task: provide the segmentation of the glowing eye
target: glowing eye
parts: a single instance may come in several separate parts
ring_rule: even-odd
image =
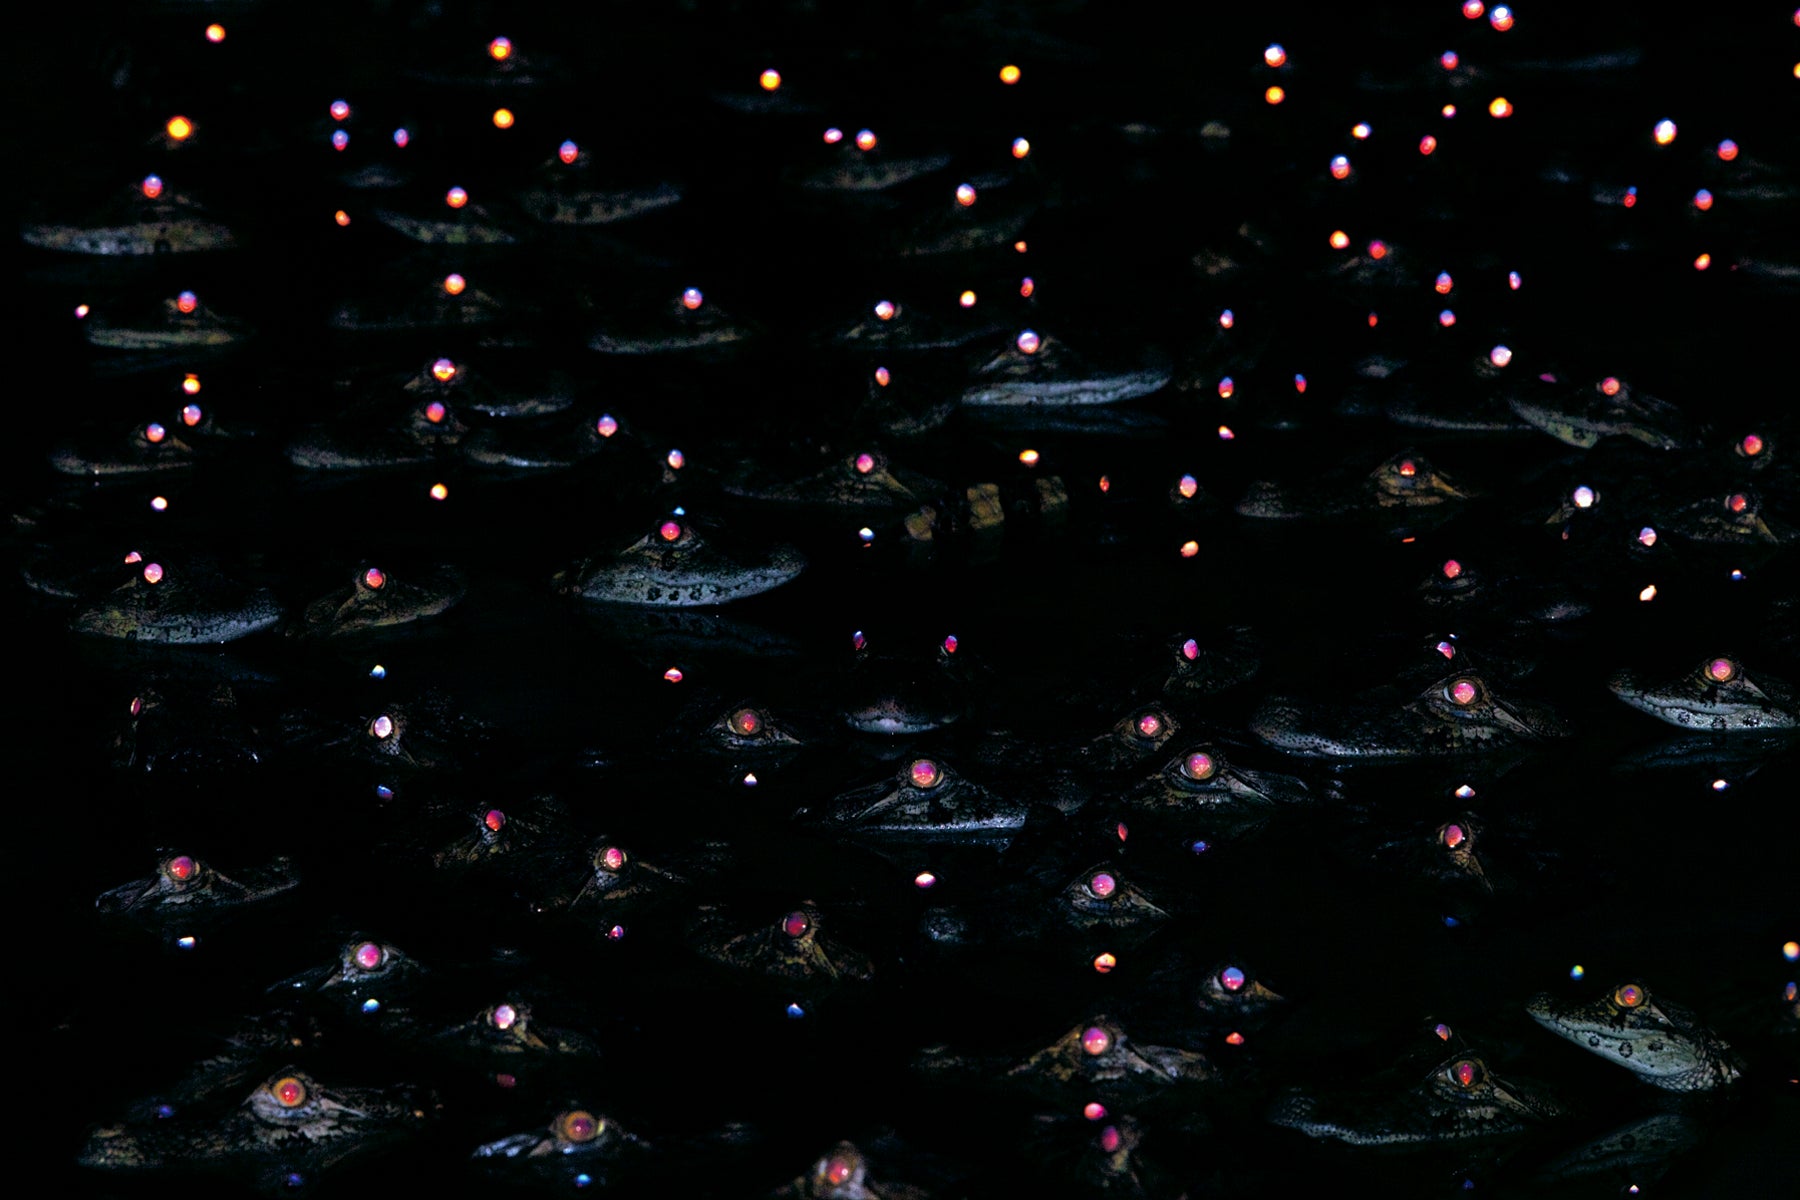
[[[1116,879],[1110,873],[1100,872],[1093,875],[1087,882],[1088,890],[1097,898],[1106,899],[1113,895],[1117,886]]]
[[[928,889],[935,885],[937,878],[931,871],[922,871],[915,876],[914,885],[922,889]]]
[[[378,944],[371,941],[366,941],[357,945],[352,952],[352,959],[355,965],[364,970],[373,970],[381,966],[386,958],[386,951]]]
[[[1727,658],[1717,658],[1712,660],[1707,664],[1706,673],[1711,680],[1721,683],[1730,682],[1737,674],[1737,668],[1734,662]]]
[[[877,145],[878,140],[875,134],[867,129],[863,129],[855,136],[855,143],[859,150],[870,151]]]
[[[1645,993],[1640,986],[1633,984],[1626,984],[1616,989],[1613,998],[1615,1004],[1622,1008],[1635,1008],[1641,1006],[1645,999]]]
[[[1463,843],[1467,836],[1462,826],[1452,823],[1443,827],[1440,834],[1440,840],[1446,848],[1455,849]]]
[[[1193,540],[1188,540],[1181,544],[1179,551],[1180,556],[1187,560],[1196,557],[1199,552],[1199,547],[1197,542]]]
[[[1447,271],[1438,274],[1434,282],[1434,290],[1441,295],[1447,294],[1453,289],[1454,283],[1453,278]]]
[[[954,654],[959,646],[959,641],[956,636],[952,635],[946,635],[941,644],[941,648],[948,654]]]
[[[1184,758],[1182,767],[1183,773],[1189,778],[1200,781],[1211,778],[1216,773],[1216,763],[1212,756],[1204,752],[1192,752]]]
[[[1184,641],[1180,649],[1184,657],[1189,661],[1196,661],[1199,654],[1199,646],[1195,639],[1190,638]]]
[[[1349,237],[1343,230],[1337,230],[1332,232],[1329,238],[1329,243],[1333,249],[1341,250],[1347,248],[1349,244]]]
[[[453,209],[459,209],[466,205],[468,199],[468,195],[465,189],[459,186],[453,186],[446,194],[446,204]]]
[[[1482,0],[1466,0],[1462,6],[1462,14],[1469,19],[1477,19],[1482,16],[1485,8]]]
[[[341,98],[331,103],[329,111],[331,116],[336,121],[344,121],[349,117],[351,109],[348,103]]]
[[[627,856],[621,848],[609,845],[602,850],[598,858],[599,865],[606,871],[615,873],[622,870],[627,861]]]
[[[343,210],[337,210],[334,214],[334,221],[340,227],[347,227],[350,222],[350,216]]]
[[[453,273],[446,276],[443,282],[443,289],[448,295],[455,296],[461,295],[466,288],[466,279],[459,274]]]
[[[1512,361],[1512,351],[1506,345],[1497,345],[1489,352],[1489,358],[1493,365],[1504,368]]]
[[[1398,467],[1398,472],[1402,477],[1411,478],[1417,474],[1417,466],[1413,460],[1402,460]]]
[[[446,358],[441,358],[434,361],[430,368],[430,372],[434,379],[441,383],[448,383],[456,376],[458,368],[454,362]]]
[[[490,808],[482,815],[481,822],[486,827],[489,833],[499,833],[506,825],[506,814],[495,808]]]
[[[830,127],[823,133],[823,141],[828,145],[835,145],[841,142],[844,136],[843,132],[840,128],[834,127]]]
[[[1024,159],[1029,155],[1031,148],[1029,141],[1025,138],[1020,137],[1014,139],[1011,145],[1012,156],[1016,159]]]
[[[1418,146],[1419,153],[1422,155],[1431,155],[1437,147],[1438,142],[1435,136],[1427,134],[1421,137]]]
[[[1183,475],[1178,482],[1177,489],[1182,498],[1191,498],[1196,494],[1198,489],[1197,480],[1191,475]]]
[[[382,714],[373,719],[368,727],[369,734],[377,740],[384,740],[391,736],[394,730],[394,722],[388,714]]]
[[[509,39],[503,36],[495,37],[488,45],[487,51],[491,58],[497,61],[504,61],[512,54],[512,44]]]
[[[1459,1086],[1463,1088],[1470,1088],[1480,1081],[1481,1073],[1479,1065],[1471,1060],[1460,1060],[1451,1067],[1449,1073],[1452,1080]]]
[[[1497,5],[1492,11],[1489,18],[1491,26],[1498,31],[1504,32],[1511,29],[1515,21],[1509,7],[1502,5]]]
[[[1513,114],[1513,107],[1505,97],[1497,97],[1490,103],[1488,111],[1492,117],[1501,119],[1509,117]]]
[[[1385,257],[1388,252],[1388,247],[1384,242],[1377,240],[1369,242],[1367,249],[1370,257],[1379,260]]]
[[[1441,1041],[1448,1041],[1453,1033],[1451,1029],[1447,1024],[1439,1023],[1434,1026],[1433,1032],[1439,1037]]]
[[[1264,62],[1271,68],[1278,68],[1284,65],[1288,59],[1285,50],[1280,44],[1270,44],[1263,53]]]
[[[334,150],[341,152],[348,148],[349,140],[349,135],[345,130],[339,129],[332,133],[330,140]]]
[[[226,30],[222,25],[215,23],[206,27],[205,34],[207,41],[216,44],[223,41],[226,36]]]
[[[157,176],[153,174],[145,177],[140,184],[142,194],[148,199],[154,200],[159,197],[163,190],[163,181]]]
[[[1464,678],[1455,681],[1448,687],[1446,694],[1451,701],[1461,707],[1466,707],[1474,703],[1479,698],[1479,690],[1476,684],[1471,680]]]
[[[699,289],[690,287],[681,292],[680,302],[684,308],[691,311],[699,308],[704,300],[703,294]]]
[[[444,405],[439,401],[432,401],[426,407],[424,411],[425,418],[429,423],[440,424],[444,419],[447,411]]]
[[[1640,529],[1637,536],[1637,541],[1646,548],[1654,546],[1657,540],[1657,534],[1653,527],[1646,526]]]
[[[1668,145],[1675,139],[1677,132],[1677,125],[1671,120],[1665,119],[1660,121],[1654,126],[1653,136],[1657,145]]]
[[[1622,200],[1623,207],[1628,208],[1635,207],[1638,195],[1636,186],[1632,186],[1627,188]]]
[[[914,787],[928,789],[936,786],[941,780],[941,770],[934,761],[927,759],[913,760],[908,769],[908,778]]]
[[[1224,399],[1228,399],[1234,394],[1235,388],[1234,380],[1230,376],[1226,376],[1220,382],[1217,387],[1217,391],[1220,397]]]
[[[201,389],[201,383],[197,376],[193,374],[187,374],[184,378],[181,386],[184,393],[190,395],[196,395]]]
[[[729,719],[730,728],[738,735],[744,737],[754,736],[761,731],[763,724],[762,719],[755,709],[745,708],[733,713]]]
[[[1116,1126],[1109,1125],[1103,1129],[1098,1140],[1101,1149],[1107,1154],[1111,1154],[1117,1151],[1122,1142],[1122,1135]]]
[[[1765,447],[1764,439],[1753,433],[1745,436],[1738,444],[1738,452],[1745,457],[1754,457],[1762,453]]]
[[[1163,732],[1164,723],[1160,715],[1154,712],[1144,712],[1136,718],[1134,724],[1138,734],[1146,738],[1154,738]]]
[[[1372,131],[1370,125],[1365,122],[1359,122],[1352,126],[1351,133],[1352,137],[1358,140],[1365,140],[1370,136]]]
[[[958,204],[964,207],[972,206],[977,198],[976,189],[971,185],[964,183],[958,186],[955,192],[955,197]]]
[[[1584,509],[1590,508],[1596,502],[1596,493],[1589,487],[1583,485],[1577,487],[1572,494],[1572,501],[1577,508]]]
[[[381,589],[386,583],[386,576],[379,568],[371,567],[364,572],[362,578],[363,584],[370,589],[377,590]]]
[[[150,423],[145,427],[144,436],[145,440],[153,444],[157,444],[164,440],[166,433],[165,428],[159,423]]]
[[[824,1171],[824,1177],[829,1184],[835,1187],[843,1184],[849,1180],[854,1172],[854,1166],[851,1160],[841,1156],[833,1156],[827,1161]]]
[[[615,434],[619,428],[618,423],[610,414],[603,414],[597,421],[595,427],[596,432],[604,438],[609,438]]]
[[[678,449],[671,449],[665,457],[666,464],[673,470],[683,469],[685,465],[685,455]]]
[[[1454,70],[1459,64],[1459,57],[1455,51],[1445,51],[1440,55],[1439,60],[1440,66],[1446,70]]]
[[[142,574],[145,581],[150,584],[160,583],[164,576],[164,569],[158,564],[153,562],[145,565]]]
[[[658,531],[661,538],[668,542],[673,542],[679,539],[682,533],[682,528],[679,523],[671,520],[661,524]]]
[[[504,1031],[510,1029],[516,1022],[518,1018],[518,1012],[512,1005],[503,1003],[494,1007],[489,1014],[489,1021],[496,1028]]]
[[[196,874],[198,867],[196,862],[192,857],[184,855],[172,857],[165,865],[165,872],[170,879],[176,882],[187,882]]]
[[[1726,499],[1726,506],[1733,514],[1742,514],[1749,506],[1748,497],[1743,493],[1734,493]]]
[[[1009,86],[1017,83],[1021,77],[1020,68],[1015,65],[1009,64],[1002,67],[999,72],[1000,81]]]
[[[1234,966],[1228,966],[1218,973],[1218,981],[1221,987],[1230,992],[1238,992],[1244,987],[1247,980],[1245,973],[1240,969]]]
[[[1028,355],[1036,353],[1041,344],[1040,337],[1033,331],[1028,329],[1021,332],[1016,339],[1016,345],[1020,352]]]
[[[1448,641],[1439,641],[1435,647],[1436,651],[1443,657],[1447,659],[1454,659],[1456,652],[1454,644]]]
[[[558,147],[558,158],[566,165],[573,165],[581,153],[579,147],[573,140],[566,140]]]
[[[1081,1044],[1084,1051],[1091,1056],[1098,1056],[1106,1052],[1112,1045],[1111,1035],[1104,1029],[1098,1026],[1090,1026],[1083,1030],[1081,1037]]]
[[[1271,105],[1280,105],[1285,99],[1285,90],[1276,84],[1265,89],[1265,102]]]
[[[133,550],[127,553],[124,557],[123,562],[127,564],[134,564],[143,560],[139,551]]]
[[[884,321],[890,320],[897,314],[897,307],[892,301],[882,300],[875,305],[873,310],[878,319]]]
[[[973,307],[977,301],[977,294],[972,290],[966,290],[959,294],[959,306],[965,308]]]
[[[600,1132],[603,1127],[603,1120],[585,1111],[578,1111],[566,1114],[562,1119],[560,1129],[563,1138],[570,1142],[583,1143],[593,1140]]]
[[[1093,961],[1093,967],[1096,972],[1102,974],[1109,974],[1117,965],[1117,957],[1109,952],[1104,952],[1097,955]]]
[[[433,500],[440,501],[447,499],[448,491],[447,486],[440,482],[432,485],[428,493]]]
[[[783,920],[781,927],[784,933],[789,937],[797,939],[805,935],[812,927],[812,923],[805,912],[797,910],[789,913]]]
[[[410,140],[410,133],[406,128],[402,127],[394,130],[392,137],[393,142],[397,148],[405,148],[408,144]]]
[[[282,1107],[290,1109],[298,1107],[307,1099],[306,1087],[297,1078],[289,1076],[279,1080],[271,1090],[275,1099]]]

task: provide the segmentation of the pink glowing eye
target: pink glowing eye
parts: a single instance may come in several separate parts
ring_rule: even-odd
[[[341,152],[347,148],[349,141],[349,134],[344,130],[340,129],[334,131],[331,136],[330,141],[334,149]]]
[[[352,958],[355,965],[364,970],[373,970],[381,966],[387,955],[380,945],[371,941],[366,941],[355,947],[352,953]]]
[[[1596,501],[1596,493],[1590,488],[1584,485],[1576,488],[1572,494],[1572,501],[1577,508],[1584,509],[1591,507]]]
[[[466,288],[466,280],[461,274],[453,273],[446,276],[442,284],[444,292],[451,296],[460,296]]]
[[[1742,493],[1735,493],[1727,498],[1726,504],[1729,510],[1734,513],[1742,513],[1748,508],[1748,497]]]
[[[199,405],[187,404],[181,411],[181,418],[185,426],[192,427],[198,425],[202,419],[203,413]]]
[[[1637,536],[1637,541],[1646,548],[1654,546],[1657,540],[1657,534],[1654,528],[1646,526],[1641,529]]]
[[[683,290],[680,300],[682,307],[690,311],[698,309],[702,304],[704,299],[703,294],[699,289],[691,287]]]
[[[166,435],[165,429],[161,424],[151,423],[145,427],[144,435],[145,440],[153,444],[160,443]]]
[[[1456,649],[1453,643],[1446,641],[1439,641],[1435,646],[1435,650],[1444,658],[1453,660],[1456,654]]]
[[[958,639],[953,633],[945,637],[942,642],[941,647],[946,654],[955,654],[960,643]]]
[[[1136,729],[1141,736],[1148,738],[1156,737],[1162,732],[1164,725],[1162,718],[1156,712],[1145,712],[1137,717],[1134,724]]]
[[[1212,756],[1204,752],[1196,752],[1188,754],[1183,762],[1183,771],[1189,778],[1202,781],[1211,778],[1216,771],[1216,763]]]
[[[1089,1056],[1098,1056],[1106,1052],[1112,1045],[1111,1035],[1103,1028],[1096,1026],[1090,1026],[1083,1030],[1080,1041],[1083,1049]]]
[[[844,136],[843,132],[840,128],[834,127],[830,127],[824,131],[823,138],[824,143],[828,145],[835,145],[841,142]]]
[[[165,872],[170,879],[176,882],[186,882],[193,878],[197,871],[197,863],[191,856],[180,855],[169,859],[165,867]]]
[[[1108,1125],[1102,1131],[1099,1138],[1099,1143],[1104,1152],[1110,1154],[1117,1151],[1122,1141],[1122,1136],[1116,1126]]]
[[[885,321],[891,320],[897,314],[897,307],[892,301],[882,300],[875,305],[873,310],[878,319]]]
[[[1190,638],[1184,641],[1180,649],[1183,656],[1189,661],[1196,661],[1199,655],[1199,646],[1195,639]]]
[[[797,910],[789,913],[784,919],[781,926],[784,933],[789,937],[798,939],[806,934],[812,928],[812,922],[805,912]]]
[[[1733,661],[1727,658],[1716,658],[1708,663],[1706,670],[1708,677],[1716,682],[1722,683],[1731,681],[1737,675],[1737,669]]]
[[[507,818],[501,810],[491,809],[484,814],[483,823],[484,827],[491,832],[497,833],[506,825]]]
[[[1183,475],[1178,482],[1177,489],[1182,498],[1191,498],[1196,495],[1198,488],[1197,480],[1191,475]]]
[[[571,140],[566,140],[558,147],[558,158],[566,165],[572,165],[580,155],[579,145]]]
[[[846,1158],[839,1156],[834,1156],[827,1161],[824,1172],[825,1179],[831,1185],[835,1187],[843,1184],[851,1178],[854,1172],[853,1164]]]
[[[368,728],[369,734],[377,740],[384,740],[391,736],[394,730],[394,723],[391,717],[385,713],[372,720]]]
[[[616,846],[606,846],[599,856],[600,864],[605,870],[615,873],[622,869],[627,860],[627,856],[622,849]]]
[[[603,414],[596,422],[595,431],[604,438],[609,438],[615,434],[619,427],[618,422],[609,414]]]
[[[1451,1076],[1458,1085],[1464,1088],[1473,1087],[1480,1079],[1480,1070],[1479,1065],[1470,1060],[1461,1060],[1453,1065],[1450,1072]]]
[[[976,190],[972,185],[965,183],[958,186],[955,193],[955,197],[958,204],[963,207],[971,206],[976,202],[977,196]]]
[[[386,583],[386,576],[379,568],[371,567],[364,572],[362,579],[365,586],[374,590],[380,590]]]
[[[1117,886],[1114,876],[1109,873],[1099,871],[1088,880],[1088,890],[1097,898],[1106,899],[1113,895]]]
[[[1040,337],[1033,330],[1025,330],[1020,333],[1016,340],[1017,348],[1024,354],[1035,354],[1040,347],[1041,343]]]
[[[1234,966],[1228,966],[1219,972],[1218,979],[1220,986],[1226,990],[1234,993],[1242,990],[1245,985],[1247,977],[1242,970]]]
[[[1439,58],[1439,62],[1443,69],[1448,70],[1454,70],[1457,66],[1459,62],[1459,58],[1455,51],[1445,51]]]
[[[1447,694],[1451,701],[1461,707],[1466,707],[1474,703],[1479,695],[1479,689],[1473,681],[1465,678],[1454,681],[1447,690]]]
[[[459,209],[465,206],[468,200],[468,194],[465,189],[459,186],[453,186],[446,194],[446,204],[453,209]]]
[[[429,423],[438,424],[443,421],[447,411],[444,405],[438,401],[432,401],[425,407],[424,414]]]
[[[1441,569],[1444,579],[1456,579],[1463,573],[1462,565],[1457,560],[1451,559],[1445,561]]]
[[[872,455],[865,452],[857,455],[854,461],[854,466],[857,472],[865,475],[871,472],[875,466],[875,460]]]
[[[495,1007],[490,1013],[490,1022],[495,1028],[503,1031],[512,1028],[518,1018],[518,1011],[509,1004],[502,1004]]]
[[[1493,365],[1504,368],[1511,362],[1512,352],[1509,347],[1502,345],[1497,345],[1490,351],[1489,358]]]
[[[331,117],[335,120],[340,122],[346,120],[350,114],[350,105],[345,101],[340,99],[332,102],[329,109]]]
[[[1753,433],[1745,436],[1738,445],[1739,453],[1747,457],[1754,457],[1762,453],[1765,447],[1764,439]]]
[[[926,789],[934,787],[941,781],[941,770],[934,761],[926,759],[913,760],[908,769],[908,776],[912,785],[918,788]]]
[[[1377,260],[1384,258],[1388,254],[1389,250],[1388,246],[1383,242],[1379,240],[1369,242],[1367,249],[1369,256]]]
[[[1083,1109],[1083,1116],[1093,1122],[1102,1119],[1108,1114],[1105,1106],[1098,1102],[1088,1102]]]
[[[1601,392],[1610,397],[1618,394],[1622,386],[1621,381],[1615,377],[1609,376],[1602,380],[1600,387]]]
[[[134,697],[130,703],[129,710],[132,716],[140,715],[144,706],[143,701],[141,697]]]
[[[164,569],[158,564],[153,562],[145,565],[143,569],[143,577],[146,583],[153,584],[159,583],[164,578]]]
[[[456,376],[457,368],[453,362],[445,357],[434,361],[430,369],[432,375],[435,380],[442,383],[447,383]]]
[[[658,531],[661,538],[668,542],[674,542],[682,536],[682,528],[679,523],[671,520],[661,524]]]
[[[878,386],[885,387],[890,383],[891,378],[891,374],[886,367],[878,367],[875,372],[874,378]]]
[[[856,134],[855,143],[859,150],[866,151],[872,150],[877,144],[878,139],[874,133],[866,128]]]
[[[1441,832],[1440,839],[1445,848],[1456,849],[1465,841],[1467,835],[1460,825],[1452,823],[1445,826]]]
[[[305,1101],[307,1094],[305,1086],[295,1077],[286,1077],[277,1082],[272,1089],[274,1097],[282,1107],[290,1109],[298,1107]]]
[[[1409,478],[1414,477],[1417,473],[1417,469],[1416,465],[1411,459],[1401,461],[1398,468],[1398,473],[1403,477]]]

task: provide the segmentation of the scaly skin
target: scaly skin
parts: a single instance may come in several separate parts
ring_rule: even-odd
[[[559,590],[596,602],[641,606],[690,607],[721,604],[769,591],[796,578],[806,565],[804,556],[791,546],[777,545],[758,561],[746,564],[735,562],[713,548],[689,525],[670,522],[679,532],[672,539],[656,528],[619,554],[607,560],[583,560],[556,577]]]
[[[1647,1084],[1669,1091],[1690,1093],[1723,1089],[1739,1079],[1743,1063],[1727,1043],[1703,1024],[1691,1010],[1653,994],[1641,984],[1627,982],[1587,1002],[1565,1001],[1541,992],[1527,1004],[1527,1013],[1543,1027],[1629,1070]]]
[[[1689,443],[1683,415],[1674,405],[1634,389],[1629,383],[1611,377],[1588,384],[1531,384],[1507,397],[1514,413],[1522,420],[1564,443],[1581,448],[1591,448],[1606,436],[1629,437],[1657,449],[1674,450]]]
[[[443,614],[460,602],[466,591],[466,581],[460,571],[446,567],[404,575],[368,568],[358,570],[347,588],[340,588],[307,605],[298,633],[304,637],[333,638],[383,632]]]
[[[181,564],[156,564],[163,571],[154,583],[146,572],[135,573],[123,584],[79,609],[70,626],[77,633],[123,640],[167,644],[218,644],[245,637],[277,625],[284,613],[270,591],[237,585],[215,573]]]
[[[1391,760],[1476,753],[1567,736],[1570,730],[1551,710],[1532,702],[1498,700],[1479,677],[1466,672],[1444,678],[1408,701],[1400,697],[1365,697],[1342,705],[1316,704],[1280,698],[1269,701],[1252,716],[1250,729],[1273,747],[1301,756],[1343,759]],[[1472,686],[1472,692],[1458,689],[1464,682]],[[1470,698],[1459,703],[1459,694]]]
[[[1493,1076],[1479,1057],[1465,1053],[1437,1064],[1417,1083],[1394,1090],[1323,1097],[1292,1089],[1273,1102],[1268,1118],[1275,1124],[1297,1130],[1311,1137],[1355,1146],[1397,1149],[1427,1148],[1518,1135],[1562,1114],[1562,1107],[1534,1086]]]
[[[1666,679],[1646,680],[1634,671],[1620,671],[1608,683],[1614,694],[1627,704],[1678,728],[1722,732],[1784,731],[1800,728],[1800,700],[1787,682],[1763,675],[1751,675],[1733,657],[1710,659],[1681,674]]]
[[[1024,825],[1031,806],[1009,800],[967,780],[936,757],[911,759],[890,778],[840,794],[815,813],[804,809],[796,815],[828,832],[865,838],[922,842],[1009,839]]]

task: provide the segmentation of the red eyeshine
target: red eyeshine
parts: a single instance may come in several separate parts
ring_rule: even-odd
[[[177,882],[186,882],[194,876],[197,870],[197,863],[192,857],[185,855],[179,855],[170,859],[165,867],[166,872],[171,879]]]
[[[507,818],[501,810],[495,809],[489,809],[483,817],[483,824],[489,831],[497,833],[505,825]]]
[[[1223,988],[1234,993],[1240,991],[1245,985],[1247,978],[1242,970],[1234,966],[1228,966],[1219,972],[1218,981]]]
[[[811,921],[804,912],[796,910],[785,917],[782,923],[782,929],[789,937],[799,938],[805,935],[811,928]]]
[[[298,1107],[306,1098],[306,1088],[297,1078],[289,1077],[281,1080],[275,1085],[273,1092],[278,1103],[287,1108]]]
[[[1100,872],[1092,876],[1088,882],[1089,889],[1096,896],[1103,899],[1110,897],[1116,890],[1116,880],[1110,873]]]
[[[352,956],[355,965],[365,970],[373,970],[381,965],[385,956],[381,946],[376,943],[370,941],[359,944],[354,950]]]
[[[1478,1068],[1475,1063],[1469,1060],[1461,1060],[1454,1065],[1452,1069],[1453,1076],[1459,1085],[1466,1088],[1472,1086],[1478,1078]]]
[[[602,865],[610,872],[616,872],[622,869],[626,861],[626,856],[621,848],[614,846],[607,846],[600,856]]]
[[[1461,845],[1467,835],[1461,826],[1456,824],[1449,824],[1444,827],[1441,837],[1442,842],[1447,848],[1454,849]]]
[[[1082,1048],[1089,1056],[1097,1056],[1106,1052],[1112,1044],[1112,1039],[1107,1031],[1097,1026],[1090,1026],[1083,1030],[1081,1037]]]
[[[940,780],[941,772],[935,762],[925,759],[914,760],[908,770],[909,779],[914,786],[920,788],[934,787]]]

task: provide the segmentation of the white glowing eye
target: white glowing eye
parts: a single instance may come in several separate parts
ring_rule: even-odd
[[[1371,126],[1363,122],[1359,122],[1353,126],[1351,132],[1353,137],[1358,140],[1365,140],[1371,136]]]
[[[391,736],[394,731],[394,722],[388,714],[381,714],[372,720],[368,727],[369,735],[378,740],[384,740]]]
[[[878,139],[872,131],[865,129],[858,132],[855,139],[855,143],[860,150],[867,151],[872,150],[877,144]]]
[[[337,121],[344,121],[349,117],[351,110],[347,101],[339,99],[332,102],[329,109],[331,117]]]
[[[1024,159],[1029,155],[1031,148],[1029,141],[1024,137],[1015,138],[1011,145],[1011,153],[1015,159]]]
[[[558,159],[567,166],[573,164],[579,156],[580,152],[579,146],[573,140],[566,140],[558,147]]]
[[[192,395],[198,394],[201,389],[201,383],[197,376],[193,374],[187,374],[182,383],[182,389],[185,394]]]
[[[882,321],[892,320],[897,311],[897,307],[892,301],[883,300],[874,305],[874,314]]]
[[[976,189],[971,184],[963,183],[956,188],[955,196],[958,204],[964,207],[972,206],[975,202],[977,197]]]
[[[1677,126],[1672,120],[1664,119],[1656,123],[1653,132],[1654,141],[1659,145],[1668,145],[1674,140],[1677,134]]]
[[[1329,239],[1329,243],[1333,249],[1342,250],[1349,246],[1349,237],[1343,230],[1337,230],[1332,232]]]
[[[691,311],[699,308],[703,302],[703,293],[698,289],[689,287],[681,293],[681,303],[684,308]]]
[[[1504,5],[1496,5],[1489,16],[1491,26],[1497,31],[1504,32],[1511,29],[1514,23],[1514,18],[1510,9]]]
[[[1024,354],[1035,354],[1040,347],[1041,343],[1040,337],[1033,331],[1028,329],[1021,332],[1016,339],[1017,348]]]
[[[1596,493],[1589,487],[1583,485],[1577,487],[1572,494],[1572,501],[1577,508],[1586,509],[1591,507],[1596,501]]]
[[[971,290],[966,290],[959,295],[959,306],[963,308],[969,308],[974,306],[977,301],[977,296],[975,292]]]
[[[1264,61],[1269,67],[1278,68],[1284,65],[1288,59],[1285,49],[1279,44],[1271,44],[1265,50],[1263,54]]]
[[[826,145],[835,145],[841,142],[844,136],[843,132],[840,128],[834,127],[830,127],[823,133],[823,140]]]

